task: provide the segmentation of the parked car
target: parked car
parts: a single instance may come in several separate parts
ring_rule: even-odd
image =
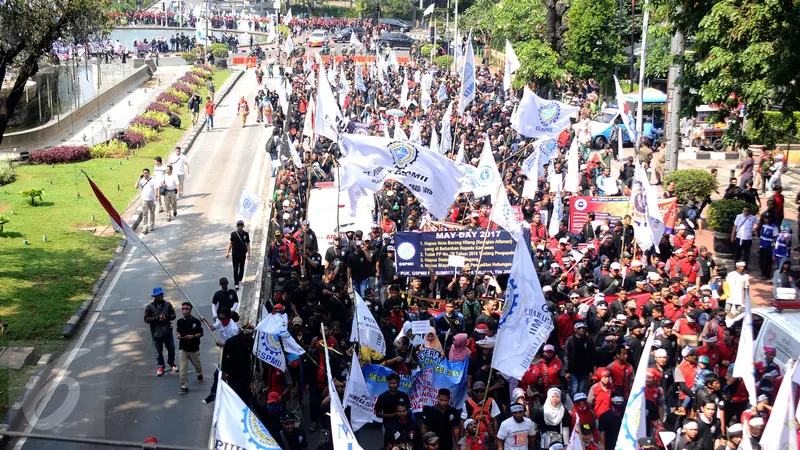
[[[308,47],[321,47],[327,43],[328,39],[328,35],[326,30],[317,29],[313,31],[308,38],[307,43]]]
[[[764,360],[764,346],[774,347],[776,351],[775,362],[783,370],[790,359],[796,358],[800,351],[800,310],[787,308],[779,312],[773,308],[752,308],[754,344],[755,350],[754,360],[758,362]],[[728,328],[740,328],[745,315],[741,314],[735,318],[727,320]]]
[[[591,143],[591,147],[595,149],[600,149],[604,148],[605,144],[611,141],[611,131],[616,120],[621,118],[618,108],[605,108],[590,121]],[[662,140],[664,135],[663,122],[655,121],[654,123],[656,134],[656,140]],[[620,120],[620,126],[622,130],[623,138],[623,145],[631,144],[631,138],[626,128]],[[631,117],[633,121],[632,126],[635,126],[635,117]]]
[[[333,42],[348,42],[351,38],[351,34],[355,29],[356,37],[361,40],[365,32],[365,28],[358,27],[352,28],[348,27],[341,30],[333,35]]]
[[[402,32],[409,32],[414,28],[409,24],[397,19],[381,19],[379,23],[384,26],[388,26],[392,31],[396,30]]]
[[[380,38],[380,44],[383,48],[387,46],[393,48],[408,48],[410,49],[414,42],[414,39],[407,35],[403,33],[395,33],[392,32],[388,33],[384,33]]]

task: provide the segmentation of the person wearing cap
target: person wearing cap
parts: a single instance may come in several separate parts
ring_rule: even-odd
[[[538,375],[536,382],[539,392],[543,394],[547,392],[550,388],[555,387],[560,389],[566,386],[566,371],[563,362],[556,356],[555,347],[550,344],[544,344],[542,351],[542,357],[531,366],[536,366]]]
[[[676,409],[676,414],[685,413],[687,408],[690,404],[694,396],[694,386],[698,370],[697,357],[694,347],[684,347],[681,352],[684,360],[676,367],[683,377],[683,381],[678,382],[678,386],[680,390],[679,397],[683,406]]]
[[[225,257],[228,259],[232,256],[234,285],[236,290],[240,289],[240,284],[244,274],[245,261],[249,261],[251,256],[250,243],[250,237],[248,232],[244,230],[245,223],[241,220],[236,221],[236,230],[231,234]]]
[[[598,417],[598,430],[600,433],[600,447],[604,449],[615,449],[622,422],[625,406],[625,399],[621,396],[613,396],[611,399],[610,408]]]
[[[436,405],[423,406],[421,431],[426,435],[431,434],[438,437],[438,448],[441,450],[454,450],[453,443],[460,441],[462,428],[461,419],[461,412],[450,405],[451,393],[449,389],[443,388],[438,391],[437,401]]]
[[[601,277],[598,286],[599,291],[607,295],[615,294],[622,288],[623,280],[621,273],[621,265],[617,262],[610,263],[610,271]]]
[[[779,375],[782,373],[780,368],[774,360],[777,352],[775,347],[769,346],[765,346],[762,348],[764,357],[763,361],[759,361],[755,363],[755,371],[756,379],[758,380],[766,374],[776,369]]]
[[[482,381],[475,381],[472,386],[471,396],[467,398],[463,408],[461,417],[463,420],[472,419],[476,422],[478,429],[478,434],[488,433],[489,437],[496,437],[498,428],[498,417],[502,412],[492,397],[486,396],[486,384]]]
[[[483,433],[478,436],[478,431],[477,422],[469,417],[468,419],[464,420],[464,435],[458,442],[458,446],[459,450],[488,450],[487,442],[488,438],[488,433]]]
[[[577,321],[574,325],[575,334],[569,337],[566,342],[564,347],[566,378],[570,385],[570,392],[573,397],[578,392],[585,392],[588,387],[589,376],[594,369],[595,347],[593,340],[588,336],[585,322],[581,321]]]
[[[645,436],[637,439],[637,448],[641,450],[654,450],[656,446],[655,438],[649,436]]]
[[[661,379],[661,372],[655,368],[648,368],[646,372],[644,392],[647,420],[647,434],[650,435],[660,422],[661,418],[664,417],[664,406],[665,400],[664,391],[660,385]]]
[[[283,450],[306,450],[308,447],[308,443],[305,432],[300,428],[296,426],[296,420],[294,416],[285,412],[281,417],[281,421],[282,429],[276,439],[281,444]]]
[[[533,436],[536,434],[533,421],[524,416],[525,409],[523,405],[517,404],[513,404],[510,408],[511,417],[503,421],[500,426],[497,435],[497,446],[498,450],[532,450],[536,448]]]
[[[176,314],[171,303],[164,300],[164,291],[160,286],[153,289],[152,295],[153,301],[146,306],[144,314],[144,322],[150,325],[151,341],[155,351],[157,363],[157,367],[156,376],[162,376],[165,370],[165,363],[163,353],[163,348],[166,347],[168,352],[167,361],[173,372],[178,372],[178,368],[175,364],[175,349],[173,336],[171,322],[176,319]]]
[[[727,439],[724,446],[718,446],[715,450],[737,450],[743,438],[743,428],[741,424],[737,423],[728,427],[727,432]]]
[[[238,313],[239,301],[237,292],[228,288],[228,280],[225,276],[219,279],[219,284],[221,289],[215,292],[212,298],[212,319],[217,319],[217,312],[220,307],[227,307],[232,311]]]
[[[584,425],[595,424],[596,422],[596,418],[592,409],[587,402],[587,394],[580,392],[575,395],[573,399],[573,407],[570,413],[574,423],[580,423],[582,427],[582,433]],[[594,427],[590,426],[590,433],[594,441],[599,440],[599,435]]]
[[[394,415],[395,419],[388,422],[384,422],[384,442],[383,448],[386,450],[391,450],[396,447],[401,449],[414,450],[423,450],[423,445],[422,432],[413,420],[410,420],[410,404],[407,399],[399,399],[397,403]]]
[[[317,237],[315,233],[310,227],[310,222],[307,220],[303,220],[301,223],[301,229],[294,233],[294,239],[302,249],[310,246],[315,253],[319,250]]]

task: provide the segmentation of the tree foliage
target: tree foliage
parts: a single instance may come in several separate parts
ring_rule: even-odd
[[[617,2],[613,0],[573,0],[566,15],[569,27],[565,35],[565,68],[574,75],[580,77],[594,77],[602,80],[612,73],[616,64],[620,64],[624,62],[621,43],[615,29],[609,25],[617,23]]]
[[[0,3],[0,82],[4,82],[7,76],[13,77],[13,85],[7,97],[0,99],[0,143],[10,117],[23,96],[26,81],[37,73],[39,69],[40,58],[51,52],[53,43],[60,39],[70,42],[85,42],[90,34],[110,30],[111,22],[108,13],[111,4],[110,0],[5,0]]]

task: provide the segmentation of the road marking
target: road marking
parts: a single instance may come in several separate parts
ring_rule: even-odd
[[[28,423],[25,429],[25,433],[31,433],[36,426],[41,416],[48,405],[58,387],[64,378],[70,366],[75,359],[78,353],[98,318],[104,306],[115,286],[131,260],[138,247],[133,246],[130,251],[125,260],[112,280],[92,317],[65,361],[61,369],[59,369],[58,374],[43,400],[36,409],[34,416]],[[26,442],[26,438],[22,437],[14,446],[14,450],[21,450]]]

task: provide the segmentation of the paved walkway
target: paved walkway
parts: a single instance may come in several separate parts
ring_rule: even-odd
[[[161,285],[180,318],[180,305],[184,300],[151,255],[141,248],[129,245],[100,293],[100,300],[88,315],[77,339],[51,370],[44,373],[42,379],[55,379],[59,382],[39,389],[43,398],[36,415],[41,418],[26,425],[26,431],[142,442],[147,436],[155,436],[163,444],[206,447],[214,406],[200,403],[209,392],[215,365],[219,360],[220,354],[207,330],[202,340],[201,353],[206,384],[197,384],[194,369],[190,371],[189,394],[179,397],[179,376],[171,373],[156,378],[156,366],[148,327],[143,321],[143,312],[153,287]],[[236,208],[243,187],[255,192],[270,184],[264,146],[271,130],[253,122],[243,129],[236,114],[236,103],[240,97],[252,98],[256,91],[255,77],[250,73],[242,78],[218,107],[215,117],[215,130],[201,133],[188,156],[192,176],[186,179],[185,197],[178,202],[178,215],[168,224],[164,213],[158,214],[155,230],[142,239],[176,278],[203,316],[211,317],[210,301],[222,275],[232,279],[231,262],[225,259],[225,251],[237,219]],[[30,439],[16,443],[15,449],[68,449],[89,448],[80,445]],[[255,277],[254,264],[258,254],[254,249],[252,262],[248,263],[240,298],[247,298]],[[246,221],[251,236],[260,233],[260,220]],[[267,80],[273,90],[277,86],[277,79]],[[30,411],[25,413],[29,419],[35,415]]]

